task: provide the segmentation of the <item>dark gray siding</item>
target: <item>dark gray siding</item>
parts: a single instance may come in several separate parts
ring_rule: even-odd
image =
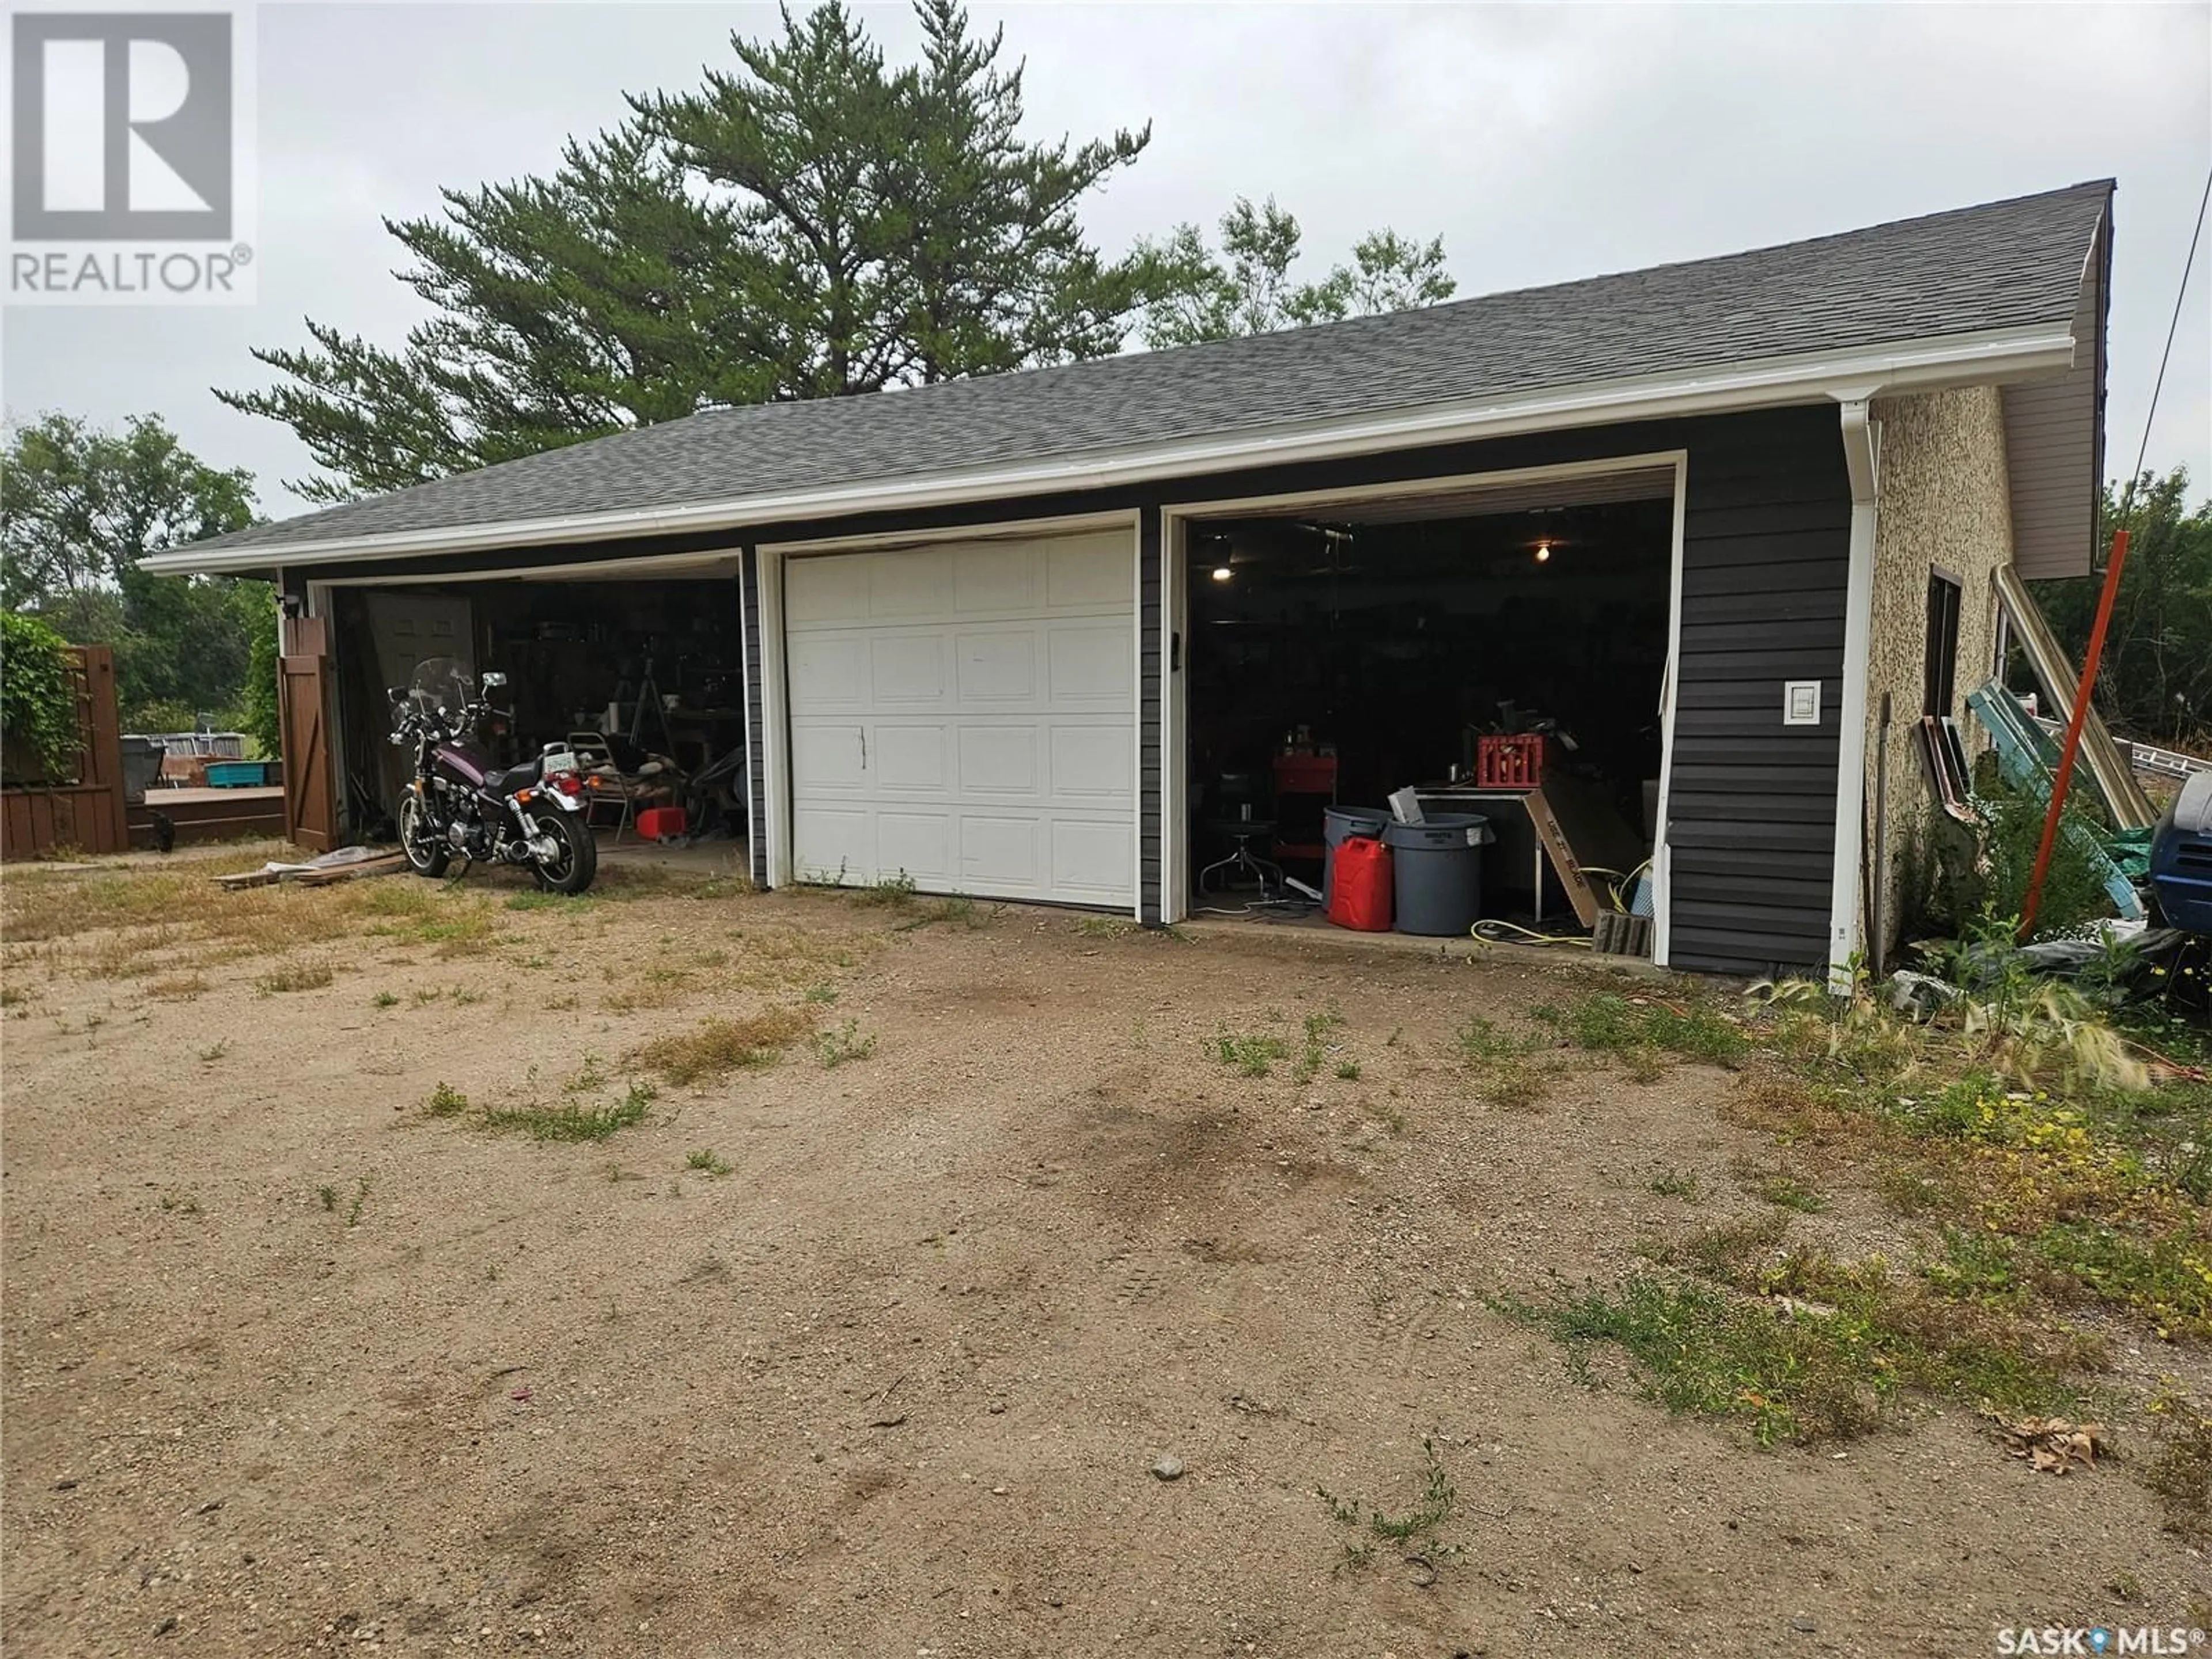
[[[1147,925],[1158,925],[1163,915],[1162,763],[1164,744],[1160,652],[1163,556],[1161,514],[1158,506],[1146,506],[1140,513],[1138,612],[1139,685],[1139,820],[1140,854],[1139,902],[1140,920]]]
[[[1677,966],[1747,973],[1813,965],[1826,959],[1839,738],[1840,684],[1850,506],[1835,412],[1783,410],[1754,425],[1713,423],[1692,442],[1687,475],[1680,651],[1669,808],[1673,877],[1672,963]],[[1805,678],[1822,682],[1821,722],[1818,727],[1781,725],[1782,683]]]
[[[757,553],[754,547],[744,548],[739,568],[740,603],[747,721],[748,822],[747,830],[751,878],[757,887],[766,887],[769,879],[766,826],[769,817],[765,777],[765,741]]]

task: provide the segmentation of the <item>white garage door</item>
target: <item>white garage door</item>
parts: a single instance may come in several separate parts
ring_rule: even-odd
[[[1133,537],[1121,532],[790,559],[784,578],[795,867],[801,879],[866,884],[904,874],[923,890],[1127,908],[1134,900],[1136,758]]]

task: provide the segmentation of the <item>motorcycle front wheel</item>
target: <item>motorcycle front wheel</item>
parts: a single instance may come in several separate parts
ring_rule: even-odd
[[[413,873],[428,878],[440,878],[445,873],[450,860],[450,848],[434,824],[428,822],[420,795],[411,789],[403,794],[396,817],[400,842]]]
[[[567,895],[580,894],[591,885],[596,872],[596,842],[579,815],[556,812],[538,821],[540,830],[555,842],[557,854],[552,860],[534,860],[532,868],[537,884],[543,890]]]

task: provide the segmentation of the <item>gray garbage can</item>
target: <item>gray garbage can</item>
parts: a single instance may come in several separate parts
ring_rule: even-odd
[[[167,748],[159,738],[129,733],[119,738],[125,801],[131,805],[143,802],[149,788],[158,780]]]
[[[1324,811],[1324,836],[1325,848],[1323,891],[1324,910],[1333,894],[1333,882],[1336,850],[1343,842],[1356,836],[1371,838],[1379,837],[1392,818],[1388,809],[1330,805]]]
[[[1464,935],[1480,915],[1481,848],[1495,838],[1486,819],[1480,815],[1434,815],[1420,823],[1387,823],[1382,839],[1393,852],[1395,930],[1404,933],[1439,936]]]

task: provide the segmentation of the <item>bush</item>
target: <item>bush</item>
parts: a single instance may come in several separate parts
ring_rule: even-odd
[[[1904,856],[1904,920],[1908,934],[1962,936],[1982,917],[2022,915],[2045,815],[2043,803],[2026,795],[1998,792],[1981,798],[1987,821],[1980,839],[1937,809],[1908,838]],[[2070,803],[2063,814],[2038,910],[2035,938],[2065,936],[2113,912],[2100,869],[2088,853],[2101,834],[2095,823]]]
[[[0,654],[0,738],[5,738],[9,774],[22,773],[16,781],[55,781],[74,775],[78,754],[77,702],[74,678],[64,655],[66,641],[46,623],[31,616],[0,612],[4,654]]]

